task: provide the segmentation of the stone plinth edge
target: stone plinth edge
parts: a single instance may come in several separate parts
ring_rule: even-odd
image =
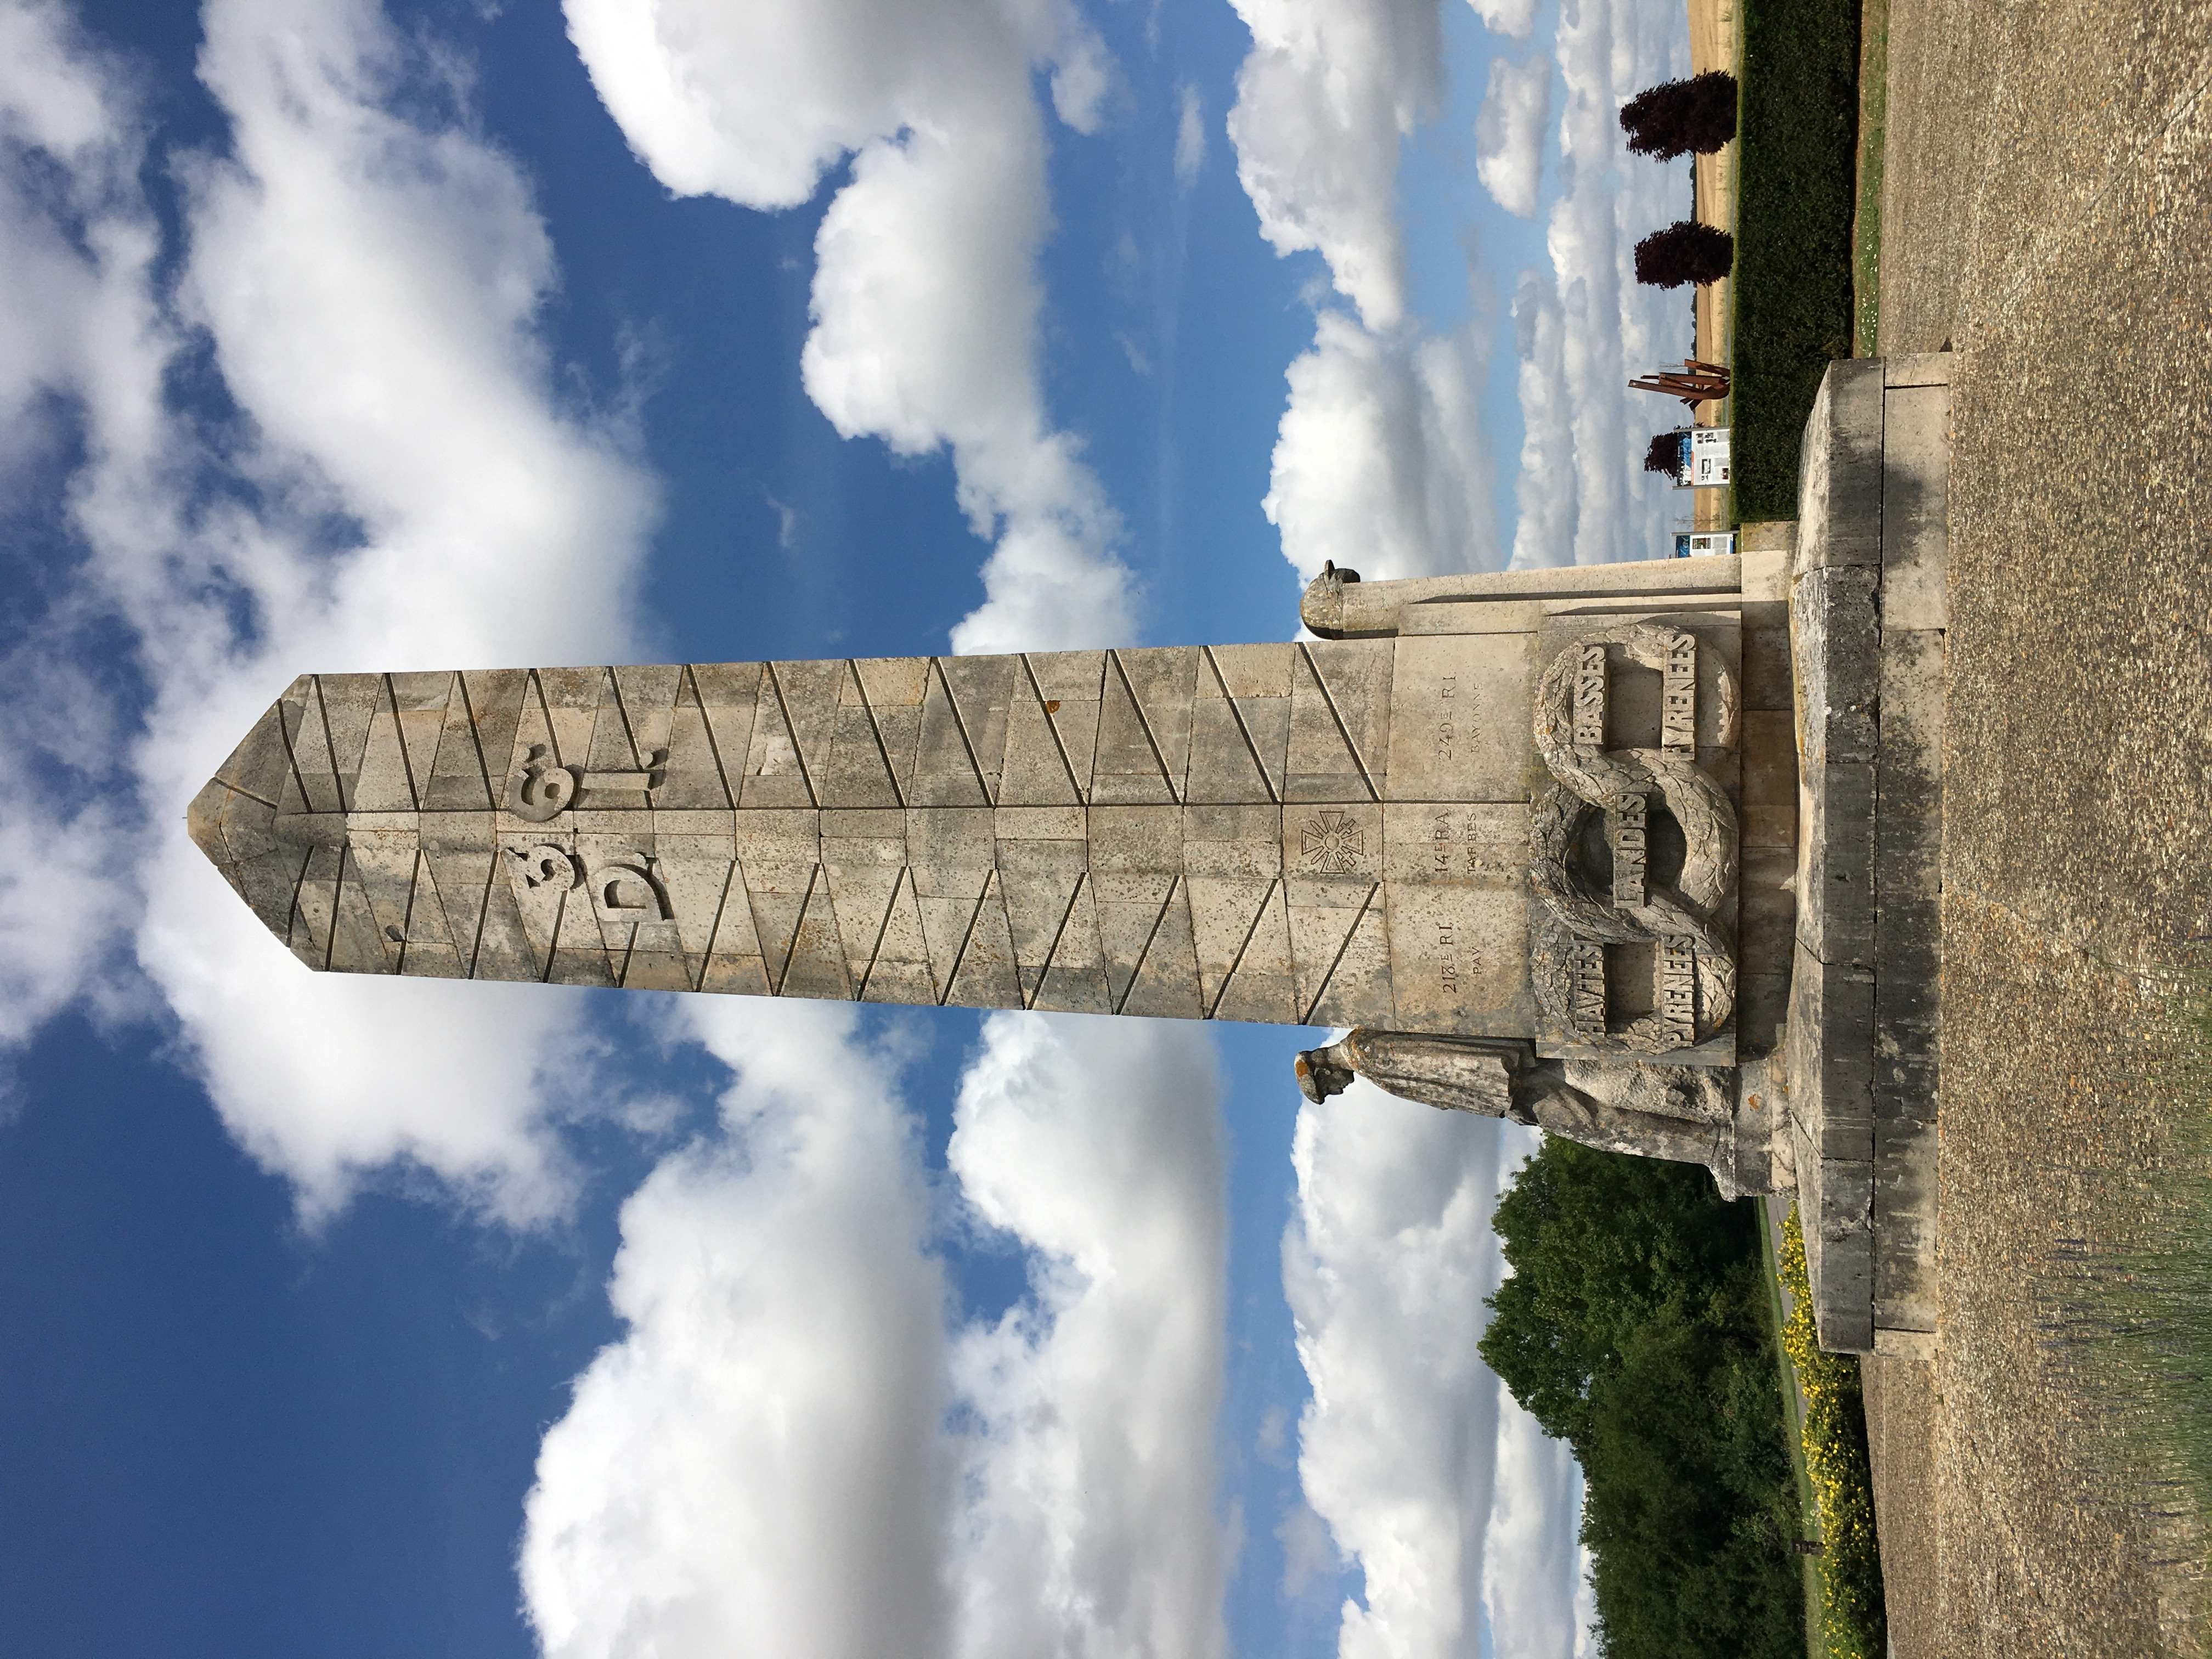
[[[1782,1065],[1817,1328],[1824,1347],[1840,1352],[1927,1353],[1936,1342],[1932,1273],[1936,1231],[1942,684],[1946,635],[1950,358],[1932,355],[1836,363],[1826,374],[1805,429],[1789,606],[1800,786],[1796,932]]]

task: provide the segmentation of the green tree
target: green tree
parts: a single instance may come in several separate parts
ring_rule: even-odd
[[[1592,1579],[1606,1652],[1616,1659],[1698,1653],[1781,1656],[1801,1644],[1795,1564],[1784,1544],[1800,1525],[1774,1378],[1775,1359],[1762,1316],[1757,1230],[1745,1207],[1721,1201],[1702,1170],[1601,1152],[1554,1138],[1522,1170],[1495,1214],[1510,1274],[1489,1302],[1493,1317],[1480,1346],[1486,1361],[1546,1431],[1572,1443],[1586,1479],[1583,1537],[1593,1557]]]
[[[1621,107],[1620,118],[1631,151],[1668,160],[1688,152],[1708,153],[1719,150],[1736,135],[1738,90],[1735,76],[1723,70],[1710,70],[1686,80],[1669,81],[1643,91]]]
[[[1689,1165],[1622,1157],[1553,1138],[1521,1171],[1492,1218],[1512,1274],[1489,1301],[1494,1316],[1480,1346],[1486,1360],[1549,1434],[1574,1441],[1592,1377],[1619,1352],[1623,1335],[1660,1314],[1672,1299],[1716,1282],[1729,1263],[1745,1257],[1744,1219],[1719,1200],[1705,1170]]]
[[[1681,220],[1644,237],[1635,246],[1632,260],[1639,283],[1665,288],[1710,283],[1729,275],[1734,261],[1734,239],[1728,232],[1693,221]]]

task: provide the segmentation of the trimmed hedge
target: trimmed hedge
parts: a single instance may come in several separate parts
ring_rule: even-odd
[[[1744,0],[1733,361],[1732,466],[1736,513],[1741,522],[1795,517],[1802,431],[1829,362],[1851,356],[1854,338],[1852,223],[1858,112],[1859,14],[1858,0]]]

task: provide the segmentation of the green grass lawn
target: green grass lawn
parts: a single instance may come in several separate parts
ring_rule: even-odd
[[[2172,1133],[2184,1154],[2160,1193],[2171,1220],[2160,1245],[2144,1263],[2135,1345],[2137,1364],[2164,1407],[2154,1417],[2166,1459],[2185,1473],[2203,1515],[2212,1518],[2212,979],[2199,975],[2175,996],[2176,1023],[2184,1032],[2173,1078]]]
[[[1822,376],[1831,361],[1852,356],[1855,340],[1853,219],[1858,195],[1860,14],[1859,0],[1743,0],[1733,371],[1733,482],[1740,522],[1795,517],[1801,435]]]
[[[1861,356],[1880,356],[1879,329],[1881,216],[1886,133],[1886,82],[1889,0],[1863,0],[1857,186],[1853,237],[1855,353]]]

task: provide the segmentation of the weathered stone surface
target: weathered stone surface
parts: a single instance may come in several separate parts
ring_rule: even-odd
[[[1883,477],[1883,371],[1881,361],[1863,359],[1832,364],[1808,417],[1802,441],[1795,572],[1800,581],[1811,571],[1838,566],[1879,566],[1881,562],[1881,514]]]
[[[1541,1015],[1530,966],[1539,803],[1567,891],[1569,934],[1589,919],[1613,978],[1559,1056],[1578,1064],[1633,1049],[1711,1073],[1734,1062],[1740,832],[1752,805],[1763,856],[1751,909],[1770,1027],[1789,951],[1784,848],[1795,808],[1785,709],[1760,708],[1749,802],[1738,751],[1747,731],[1736,559],[1364,585],[1362,615],[1409,618],[1407,628],[1304,642],[1004,655],[306,676],[287,689],[191,807],[191,832],[270,931],[316,969],[853,1000],[1364,1026],[1536,1042]],[[1589,645],[1604,659],[1607,685],[1580,760],[1543,750],[1539,685]],[[1756,555],[1769,702],[1783,695],[1784,560]]]
[[[1948,388],[1952,385],[1955,355],[1948,350],[1893,355],[1883,359],[1884,386],[1890,391],[1903,387],[1939,386]],[[1887,405],[1893,412],[1895,404]]]
[[[1492,1021],[1509,1034],[1529,1030],[1524,948],[1532,635],[1514,630],[1462,637],[1030,656],[306,678],[280,698],[194,808],[193,832],[264,919],[316,968],[1278,1020],[1329,1018],[1444,1028]],[[248,861],[295,846],[283,874]]]
[[[1796,520],[1770,520],[1747,523],[1738,526],[1738,556],[1747,559],[1744,588],[1748,598],[1755,586],[1748,560],[1752,554],[1780,554],[1785,561],[1795,552]]]
[[[1798,794],[1797,759],[1791,714],[1786,707],[1779,710],[1755,709],[1743,715],[1742,790],[1746,809],[1756,806],[1787,806],[1794,815]],[[1796,848],[1794,825],[1790,833],[1774,843]]]
[[[1797,937],[1818,961],[1871,971],[1875,934],[1874,841],[1875,817],[1875,767],[1856,763],[1807,769],[1799,843]]]
[[[1948,391],[1932,375],[1906,372],[1893,391],[1880,363],[1836,367],[1808,424],[1791,617],[1801,745],[1796,963],[1785,1038],[1786,1073],[1817,1318],[1824,1345],[1875,1352],[1878,1335],[1920,1344],[1932,1340],[1942,885],[1942,732],[1948,530]]]
[[[1920,1070],[1899,1075],[1895,1085],[1911,1094],[1928,1086],[1924,1073],[1933,1066],[1938,1018],[1941,905],[1942,758],[1940,750],[1943,635],[1931,630],[1886,630],[1882,673],[1884,715],[1877,780],[1881,805],[1875,831],[1877,1052],[1886,1063],[1924,1062]]]
[[[1747,711],[1778,711],[1786,714],[1792,711],[1791,649],[1786,617],[1787,603],[1786,597],[1772,607],[1783,614],[1770,620],[1754,618],[1751,606],[1745,607],[1743,706]]]
[[[1816,1332],[1823,1347],[1837,1351],[1869,1352],[1873,1347],[1875,1326],[1873,1309],[1874,1247],[1870,1162],[1855,1158],[1818,1158],[1809,1176],[1810,1201],[1806,1197],[1808,1178],[1806,1164],[1798,1164],[1801,1213],[1808,1219],[1805,1233]]]
[[[1872,1157],[1874,1111],[1872,1038],[1874,989],[1871,979],[1818,962],[1800,943],[1792,975],[1785,1044],[1790,1109],[1820,1157],[1866,1160]]]
[[[1303,644],[1293,674],[1291,730],[1285,800],[1382,799],[1388,787],[1396,647],[1392,642],[1364,641]]]
[[[1759,528],[1775,533],[1763,538],[1767,544],[1753,547],[1740,536],[1742,592],[1740,609],[1745,636],[1745,708],[1789,709],[1791,697],[1789,653],[1789,604],[1792,578],[1795,525],[1793,521]]]
[[[1951,396],[1948,385],[1889,390],[1885,396],[1885,439],[1883,477],[1881,619],[1884,630],[1942,629],[1948,626],[1948,451]]]
[[[1741,1054],[1747,1058],[1771,1054],[1778,1048],[1787,1012],[1790,981],[1787,972],[1763,973],[1745,972],[1738,975],[1736,1021]]]
[[[1746,846],[1740,883],[1739,955],[1743,974],[1789,974],[1793,957],[1796,902],[1790,884],[1796,876],[1796,848],[1784,846]]]
[[[1407,637],[1396,641],[1389,710],[1389,768],[1387,798],[1395,801],[1527,801],[1536,763],[1528,737],[1531,695],[1537,670],[1534,635],[1526,634]]]
[[[1874,1242],[1872,1294],[1876,1329],[1935,1333],[1936,1304],[1935,1232],[1937,1212],[1936,1127],[1931,1117],[1923,1121],[1885,1121],[1876,1125],[1871,1223]]]
[[[1877,740],[1880,679],[1879,569],[1869,566],[1819,568],[1798,579],[1792,598],[1792,625],[1802,715],[1802,750],[1806,763],[1873,761]]]
[[[1309,586],[1301,602],[1301,618],[1312,632],[1326,640],[1389,637],[1425,631],[1407,614],[1437,605],[1543,602],[1547,608],[1619,599],[1674,608],[1700,595],[1721,596],[1733,606],[1742,593],[1742,568],[1737,556],[1716,556],[1687,560],[1646,560],[1605,565],[1564,566],[1411,579],[1379,583],[1319,579]]]
[[[1443,1109],[1504,1117],[1603,1150],[1703,1164],[1712,1172],[1724,1196],[1738,1197],[1738,1139],[1733,1131],[1734,1080],[1705,1070],[1659,1065],[1564,1061],[1539,1058],[1526,1041],[1449,1034],[1421,1035],[1357,1028],[1339,1041],[1300,1054],[1295,1066],[1301,1092],[1310,1103],[1323,1103],[1361,1077],[1397,1097]]]
[[[282,702],[264,714],[215,774],[215,781],[273,808],[279,806],[292,771],[285,737]]]
[[[1389,891],[1390,959],[1396,1025],[1408,1030],[1523,1035],[1532,1031],[1534,1012],[1528,989],[1526,896],[1521,888],[1408,884]]]

